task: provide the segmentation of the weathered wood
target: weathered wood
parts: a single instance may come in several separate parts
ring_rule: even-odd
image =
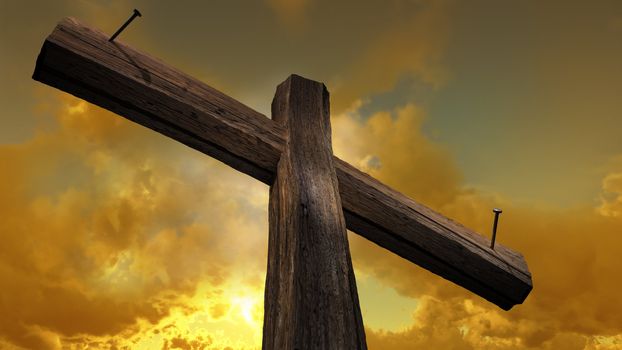
[[[375,243],[487,299],[505,310],[509,310],[513,305],[520,303],[527,297],[532,287],[531,276],[525,261],[522,255],[500,244],[495,244],[495,250],[490,249],[490,241],[486,238],[401,194],[368,175],[359,171],[341,160],[336,160],[336,166],[344,212],[348,228]]]
[[[283,129],[261,114],[187,75],[167,66],[161,62],[130,48],[119,41],[109,42],[105,34],[78,23],[75,19],[65,18],[44,43],[38,58],[33,78],[70,93],[148,127],[222,161],[235,168],[254,177],[267,184],[271,183],[283,142]]]
[[[285,131],[282,126],[226,95],[191,77],[117,41],[110,43],[107,35],[83,25],[72,19],[64,19],[46,40],[39,55],[33,78],[103,107],[207,154],[269,185],[273,182],[278,161],[285,143]],[[488,239],[397,192],[335,157],[334,161],[347,225],[349,229],[417,264],[476,293],[506,310],[517,304],[522,303],[532,289],[531,275],[522,255],[497,243],[492,251]]]
[[[329,102],[329,95],[323,84],[294,75],[278,86],[272,106],[273,120],[286,127],[286,141],[277,169],[277,175],[270,189],[268,267],[266,277],[263,349],[366,349],[365,336],[346,232],[346,227],[332,155]]]

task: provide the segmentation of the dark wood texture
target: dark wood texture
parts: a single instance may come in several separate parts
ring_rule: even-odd
[[[33,78],[84,99],[161,133],[220,160],[237,169],[254,177],[267,184],[271,183],[283,142],[283,130],[268,118],[205,84],[117,41],[108,42],[105,34],[78,23],[74,18],[63,19],[45,42],[38,58]]]
[[[282,126],[226,95],[154,58],[131,48],[118,41],[110,43],[107,35],[69,18],[62,20],[44,43],[38,58],[33,78],[105,108],[207,154],[269,185],[272,183],[280,155],[285,144],[285,131]],[[532,289],[531,275],[522,255],[497,243],[492,251],[488,239],[397,192],[335,157],[334,161],[347,227],[383,247],[485,298],[506,310],[517,304],[522,303]]]
[[[497,243],[494,250],[490,249],[490,240],[486,238],[392,189],[343,161],[336,159],[336,167],[343,207],[348,229],[444,278],[464,287],[492,302],[505,310],[509,310],[513,305],[522,303],[532,289],[531,275],[522,255],[502,245]]]
[[[269,218],[269,246],[265,298],[263,349],[366,349],[364,328],[358,298],[335,169],[333,163],[330,122],[329,95],[324,85],[293,74],[278,87],[272,105],[273,120],[286,127],[286,139],[274,182],[270,189]]]

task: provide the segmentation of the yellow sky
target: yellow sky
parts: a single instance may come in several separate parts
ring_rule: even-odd
[[[293,72],[326,82],[331,93],[334,153],[400,191],[486,235],[490,230],[493,206],[503,207],[498,240],[524,253],[533,275],[534,289],[524,304],[506,312],[353,234],[348,234],[370,349],[622,349],[622,261],[622,146],[619,139],[621,105],[616,101],[616,61],[622,49],[622,8],[615,2],[520,3],[509,10],[489,2],[405,1],[334,2],[269,0],[241,2],[150,2],[118,1],[0,2],[0,93],[4,110],[0,115],[0,349],[253,349],[260,348],[267,246],[267,187],[204,155],[117,116],[29,79],[40,44],[61,17],[70,15],[112,33],[136,7],[144,13],[119,39],[186,71],[267,114],[275,86]],[[493,158],[495,149],[508,157]]]

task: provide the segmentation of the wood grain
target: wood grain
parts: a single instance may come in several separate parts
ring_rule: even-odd
[[[270,190],[269,217],[269,246],[265,298],[263,349],[366,349],[365,335],[350,254],[336,174],[333,162],[329,108],[329,95],[323,84],[293,75],[278,86],[272,106],[273,120],[286,127],[286,139],[282,155],[278,164],[276,178]]]
[[[254,177],[267,184],[271,183],[283,142],[283,129],[264,116],[203,83],[117,41],[109,43],[105,34],[80,24],[74,19],[69,18],[62,20],[45,42],[38,58],[33,78],[41,81],[112,111],[140,124],[148,127],[222,161],[237,169]]]
[[[514,305],[523,301],[529,293],[532,285],[531,276],[522,255],[498,243],[493,250],[489,249],[490,241],[482,236],[401,194],[340,160],[336,160],[336,166],[344,212],[348,228],[375,243],[447,279],[468,289],[494,303],[503,309],[508,310]]]
[[[107,35],[80,23],[74,19],[68,18],[61,21],[44,43],[38,58],[33,78],[105,108],[209,155],[267,184],[272,184],[285,142],[285,130],[281,125],[204,83],[118,41],[110,43]],[[531,276],[523,255],[497,243],[492,251],[488,239],[399,193],[334,156],[334,161],[347,227],[379,245],[485,298],[506,310],[524,301],[532,288]]]

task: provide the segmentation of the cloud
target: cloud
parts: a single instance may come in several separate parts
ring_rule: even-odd
[[[602,189],[603,193],[601,197],[601,204],[598,209],[599,213],[604,216],[615,217],[619,217],[622,213],[622,173],[618,172],[614,172],[605,176],[602,182]]]
[[[392,187],[399,187],[402,192],[408,195],[417,195],[420,201],[431,205],[448,202],[458,194],[458,186],[461,176],[450,154],[441,146],[430,141],[420,130],[425,116],[423,111],[414,104],[408,104],[391,110],[378,112],[365,119],[360,116],[355,109],[334,118],[332,122],[335,134],[333,143],[335,154],[362,168]],[[359,102],[354,108],[362,106]]]
[[[335,152],[353,164],[358,164],[374,176],[398,190],[483,234],[490,233],[493,206],[505,209],[500,221],[498,241],[519,251],[525,255],[534,279],[534,289],[524,304],[506,312],[470,293],[355,235],[349,236],[355,268],[365,274],[373,276],[402,295],[419,301],[410,330],[384,332],[372,329],[368,335],[370,348],[414,348],[500,349],[536,348],[541,349],[576,348],[580,349],[615,348],[622,334],[622,307],[617,296],[622,288],[622,280],[614,277],[622,266],[618,256],[622,227],[622,219],[614,214],[619,210],[620,176],[616,171],[603,179],[603,191],[615,194],[597,210],[588,206],[559,210],[520,207],[513,204],[511,199],[465,187],[449,153],[425,136],[422,127],[425,119],[422,111],[412,104],[377,113],[366,119],[357,114],[361,103],[333,120]],[[372,157],[378,166],[365,168]]]
[[[266,0],[268,4],[275,12],[280,21],[285,24],[290,28],[297,28],[303,24],[305,19],[305,11],[311,1],[307,0]]]
[[[58,122],[57,129],[40,133],[26,143],[0,146],[0,159],[6,168],[0,176],[0,213],[0,279],[3,284],[0,307],[0,338],[22,348],[55,349],[79,336],[97,342],[114,335],[136,336],[168,319],[178,310],[192,312],[203,309],[194,297],[202,283],[216,290],[229,285],[239,271],[245,271],[245,278],[226,294],[211,292],[217,304],[211,306],[213,318],[223,318],[226,312],[222,306],[241,288],[261,288],[266,251],[266,218],[267,187],[244,176],[205,156],[84,102],[63,96],[55,109]],[[170,340],[171,348],[183,342]]]
[[[0,158],[7,170],[2,173],[0,208],[4,216],[0,224],[0,278],[3,282],[0,335],[5,343],[24,348],[57,349],[70,343],[110,349],[131,344],[145,348],[242,348],[260,344],[267,233],[266,212],[267,188],[207,157],[74,98],[63,97],[57,108],[58,129],[42,132],[26,143],[0,147]],[[333,119],[335,153],[412,197],[481,232],[489,232],[492,206],[504,207],[499,230],[499,241],[524,253],[534,276],[534,290],[523,305],[506,312],[353,234],[349,236],[355,268],[406,297],[418,299],[411,326],[401,330],[367,329],[369,348],[397,349],[408,347],[463,349],[571,348],[584,349],[613,349],[620,344],[622,319],[618,292],[622,286],[615,276],[620,267],[618,252],[622,222],[616,215],[601,215],[602,209],[584,208],[554,212],[513,206],[510,200],[465,187],[450,153],[429,139],[422,130],[426,114],[412,103],[363,118],[358,113],[361,103]],[[618,193],[618,172],[612,172],[603,179],[603,191]]]
[[[0,282],[0,347],[9,349],[118,348],[221,349],[256,348],[260,345],[267,232],[267,188],[206,156],[74,98],[45,92],[43,97],[53,96],[44,111],[55,115],[56,128],[39,128],[33,137],[21,143],[0,145]],[[392,1],[365,10],[381,18],[365,32],[368,20],[347,22],[347,26],[328,25],[317,44],[310,36],[300,56],[291,56],[292,46],[276,40],[288,55],[267,49],[269,59],[309,62],[308,67],[324,67],[334,99],[334,148],[338,155],[409,196],[487,235],[490,230],[492,206],[503,207],[498,241],[524,253],[534,277],[534,290],[524,304],[506,312],[353,234],[349,238],[356,270],[417,301],[411,324],[404,329],[367,329],[369,349],[439,348],[448,349],[618,349],[622,347],[622,314],[619,248],[622,241],[622,173],[617,169],[602,177],[601,205],[558,210],[545,210],[515,205],[512,199],[466,187],[450,152],[423,132],[426,115],[419,105],[408,103],[386,108],[363,118],[360,110],[372,95],[389,91],[404,77],[433,90],[444,85],[448,74],[441,62],[449,36],[451,8],[446,1]],[[305,28],[316,4],[306,0],[267,0],[281,22],[291,29]],[[101,15],[100,5],[88,6],[80,12],[99,27],[115,29],[124,18],[123,2],[117,4],[118,21]],[[237,86],[248,84],[246,45],[241,53],[224,51],[224,65],[242,73]],[[40,18],[35,40],[17,40],[29,57],[35,57],[41,38],[48,33],[53,23]],[[13,65],[21,78],[30,74],[32,62],[15,56]],[[358,38],[325,35],[340,27],[362,35]],[[347,18],[354,5],[335,7],[335,18]],[[9,130],[14,134],[19,117],[5,112]],[[241,33],[254,29],[257,23],[240,16],[239,24],[250,23]],[[72,11],[55,6],[54,21]],[[220,43],[238,43],[236,35]],[[127,35],[140,35],[140,27]],[[243,57],[239,65],[230,57]],[[609,29],[619,29],[614,20]],[[339,46],[352,40],[352,46]]]
[[[438,88],[446,82],[448,73],[440,62],[449,36],[451,10],[446,1],[393,1],[384,5],[397,9],[397,14],[384,28],[369,39],[366,47],[361,50],[355,61],[349,63],[328,84],[333,98],[331,106],[334,111],[341,113],[357,100],[391,90],[399,80],[408,77],[432,88]]]
[[[394,332],[379,331],[367,329],[367,338],[369,348],[393,350],[394,349],[420,348],[424,349],[431,348],[463,350],[480,349],[484,350],[501,349],[548,349],[552,350],[561,349],[591,350],[600,349],[618,349],[622,340],[620,336],[604,338],[600,337],[587,337],[578,333],[556,330],[555,334],[549,335],[545,326],[526,321],[516,322],[507,316],[485,307],[477,305],[468,300],[455,299],[441,300],[429,297],[422,297],[420,306],[413,315],[413,325],[406,330]]]
[[[63,95],[56,105],[57,129],[42,131],[26,143],[0,146],[0,160],[5,167],[0,184],[0,242],[0,279],[3,283],[0,307],[0,344],[7,347],[57,349],[71,345],[114,349],[132,344],[136,348],[252,348],[260,345],[267,234],[267,187],[197,152],[83,102]],[[619,216],[603,214],[618,211],[620,172],[613,171],[603,179],[603,204],[598,208],[585,207],[558,211],[514,206],[511,200],[465,187],[451,154],[424,134],[425,113],[412,103],[361,118],[362,101],[333,120],[335,153],[400,191],[485,234],[490,230],[492,206],[504,208],[499,227],[499,241],[524,253],[534,277],[534,290],[524,304],[506,312],[353,234],[349,236],[355,268],[408,298],[418,299],[411,325],[401,330],[367,329],[369,349],[400,349],[410,347],[460,349],[614,349],[622,343],[622,311],[618,296],[622,281],[615,278],[620,270],[619,247],[622,222]]]

